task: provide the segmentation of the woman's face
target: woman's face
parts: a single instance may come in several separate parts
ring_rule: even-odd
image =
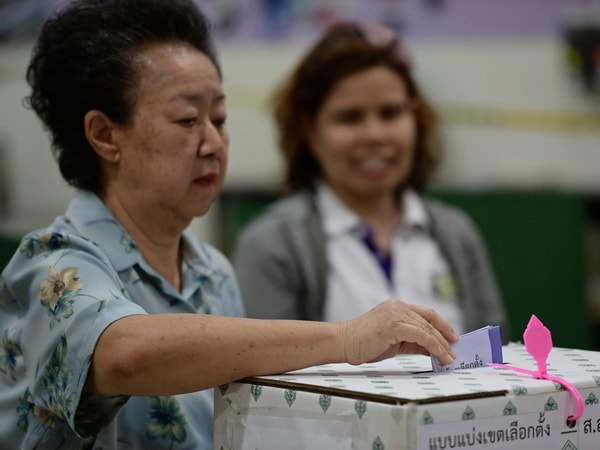
[[[134,210],[143,217],[151,213],[167,221],[185,226],[195,217],[204,214],[209,208],[223,183],[227,165],[228,134],[225,127],[226,115],[225,100],[219,75],[213,63],[202,53],[191,47],[175,43],[160,43],[142,49],[134,63],[139,75],[132,124],[117,128],[115,135],[119,148],[119,165],[115,175],[108,181],[111,185],[107,192],[119,196],[121,202],[127,203],[129,210]]]
[[[320,164],[325,181],[341,199],[371,200],[377,197],[394,195],[396,188],[407,179],[413,165],[416,130],[416,125],[412,102],[408,97],[404,80],[388,67],[376,66],[350,75],[335,84],[313,121],[308,126],[308,141],[313,154]]]

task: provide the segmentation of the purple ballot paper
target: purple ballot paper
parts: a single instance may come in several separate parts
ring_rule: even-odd
[[[437,372],[455,370],[465,370],[479,367],[483,367],[488,363],[503,363],[502,348],[502,343],[499,326],[486,326],[462,335],[459,340],[451,346],[457,357],[450,365],[442,365],[436,358],[432,357],[431,359],[433,370]]]

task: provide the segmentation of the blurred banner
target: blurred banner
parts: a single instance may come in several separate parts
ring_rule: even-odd
[[[36,34],[42,22],[52,11],[68,2],[68,0],[0,0],[0,42],[15,40],[29,39]]]
[[[250,0],[195,0],[212,19],[220,36],[238,39],[274,40],[304,38],[314,35],[333,22],[346,19],[380,22],[409,37],[449,37],[553,34],[557,32],[558,20],[565,8],[572,5],[591,3],[585,0],[506,0],[495,2],[475,0]],[[21,38],[35,33],[43,19],[57,8],[66,4],[70,0],[0,0],[0,41]]]

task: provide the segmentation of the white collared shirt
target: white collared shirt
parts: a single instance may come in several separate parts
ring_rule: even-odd
[[[324,310],[324,318],[328,321],[344,321],[365,313],[382,301],[392,298],[434,309],[452,325],[458,334],[462,334],[464,330],[462,315],[457,303],[456,285],[449,266],[438,245],[429,232],[428,218],[422,200],[415,192],[407,190],[401,198],[404,214],[401,222],[393,236],[391,246],[392,268],[392,279],[390,284],[376,258],[361,239],[361,234],[364,224],[360,217],[344,205],[328,186],[323,183],[317,189],[317,201],[326,237],[326,251],[329,268],[327,279],[327,294]]]

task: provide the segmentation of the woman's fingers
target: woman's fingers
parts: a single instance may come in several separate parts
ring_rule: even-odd
[[[437,329],[427,322],[419,322],[413,325],[409,337],[405,339],[406,345],[403,349],[402,353],[411,353],[428,354],[434,356],[443,364],[450,364],[456,357],[449,343]],[[419,346],[421,351],[417,351]],[[409,347],[412,351],[407,351]]]
[[[434,311],[430,309],[407,304],[396,300],[391,300],[382,303],[364,315],[347,323],[346,349],[347,361],[353,364],[381,360],[402,353],[429,354],[437,358],[444,364],[449,364],[454,360],[455,356],[448,341],[454,342],[458,339],[451,326]]]
[[[430,308],[426,308],[421,306],[408,304],[407,306],[413,310],[443,335],[445,339],[453,343],[458,341],[459,337],[454,331],[450,324],[445,320],[434,310]]]

